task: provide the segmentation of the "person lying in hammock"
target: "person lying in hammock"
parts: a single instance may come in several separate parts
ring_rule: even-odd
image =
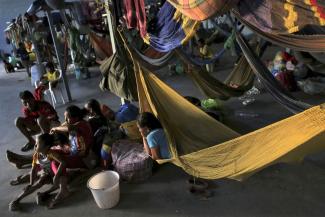
[[[152,158],[154,160],[162,159],[166,159],[170,158],[170,153],[169,151],[167,139],[164,131],[161,124],[157,118],[151,113],[147,112],[145,112],[140,114],[137,121],[137,125],[142,137],[143,141],[144,149]]]

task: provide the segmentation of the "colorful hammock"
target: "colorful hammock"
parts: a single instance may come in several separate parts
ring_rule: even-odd
[[[198,20],[200,21],[208,19],[208,18],[218,14],[223,14],[229,10],[231,8],[236,5],[239,0],[168,0],[175,8],[185,15],[194,20]]]
[[[172,5],[167,2],[166,1],[160,10],[157,15],[157,20],[155,24],[155,32],[147,33],[145,37],[143,38],[145,42],[158,51],[163,52],[167,52],[186,43],[194,34],[199,25],[200,22],[192,20],[185,16],[175,9]]]
[[[241,16],[241,18],[258,28],[260,30],[264,32],[275,34],[287,34],[297,32],[301,30],[308,25],[309,26],[321,26],[325,25],[325,20],[324,1],[310,0],[253,0],[240,0],[240,3],[238,5],[238,11]]]
[[[288,34],[284,35],[280,34],[275,35],[273,34],[261,31],[258,27],[255,26],[243,19],[241,17],[239,13],[233,10],[233,13],[236,17],[241,22],[248,27],[255,33],[264,38],[264,39],[269,41],[280,46],[302,51],[311,52],[324,52],[325,48],[325,39],[324,35],[304,35]]]
[[[237,7],[240,15],[244,19],[262,31],[270,33],[283,34],[296,32],[302,29],[307,25],[324,26],[325,24],[325,6],[324,1],[318,0],[253,0],[255,1],[249,0],[168,0],[175,8],[185,15],[194,20],[205,20],[217,14],[223,14],[232,8]]]

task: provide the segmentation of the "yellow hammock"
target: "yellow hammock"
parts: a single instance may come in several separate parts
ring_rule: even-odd
[[[242,136],[221,123],[218,122],[190,103],[150,72],[140,66],[138,62],[134,62],[135,71],[141,110],[153,112],[161,121],[167,135],[169,142],[169,148],[172,155],[172,159],[159,161],[160,163],[171,162],[182,168],[188,173],[194,176],[209,179],[229,178],[239,180],[241,180],[270,165],[281,162],[297,162],[302,161],[305,155],[321,151],[325,149],[325,106],[316,106],[303,112],[250,133],[246,135]]]

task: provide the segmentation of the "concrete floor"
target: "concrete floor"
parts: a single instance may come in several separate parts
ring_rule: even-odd
[[[70,186],[73,194],[67,201],[53,210],[48,210],[44,207],[39,207],[35,204],[34,195],[28,197],[22,201],[23,212],[8,213],[8,204],[12,198],[19,193],[23,186],[13,187],[9,185],[9,180],[29,170],[18,170],[9,164],[5,158],[5,153],[7,149],[18,151],[25,141],[13,125],[14,118],[20,115],[21,103],[17,96],[22,89],[32,89],[24,71],[11,74],[4,74],[1,70],[0,75],[0,97],[1,101],[0,112],[0,130],[1,134],[0,141],[0,163],[1,167],[0,180],[0,212],[1,216],[41,216],[45,217],[56,216],[117,216],[140,217],[151,216],[324,216],[325,210],[325,159],[322,153],[308,158],[302,165],[277,165],[267,168],[243,182],[239,182],[226,179],[211,181],[212,197],[205,200],[188,192],[186,182],[189,176],[180,169],[172,165],[163,165],[147,182],[140,184],[121,184],[121,201],[113,210],[102,210],[98,209],[86,184],[87,178],[92,174],[86,173],[82,179],[75,180]],[[243,106],[238,99],[234,98],[224,103],[226,114],[225,123],[241,133],[246,133],[292,115],[272,100],[271,96],[265,92],[256,97],[256,101],[248,106]],[[73,103],[81,105],[89,98],[95,98],[117,110],[119,104],[119,99],[111,94],[100,92],[98,85],[100,77],[96,72],[90,80],[76,81],[73,77],[69,77],[72,95],[75,100]],[[162,78],[175,89],[183,95],[190,95],[202,98],[202,96],[186,76],[169,76],[163,75]],[[325,101],[323,97],[311,97],[299,92],[294,94],[300,99],[316,105]],[[218,66],[216,70],[230,71],[231,65],[231,58],[224,56],[222,67]],[[235,116],[236,111],[259,114],[253,118],[246,118]],[[65,106],[59,106],[58,113],[62,116]],[[217,77],[223,78],[225,73],[216,73]]]

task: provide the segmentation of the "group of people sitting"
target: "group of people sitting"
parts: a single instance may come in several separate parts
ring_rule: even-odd
[[[24,152],[33,150],[33,155],[19,155],[7,150],[7,157],[10,162],[16,165],[17,168],[21,168],[28,164],[32,165],[30,173],[18,177],[10,183],[14,185],[20,184],[25,182],[29,182],[20,195],[10,202],[9,207],[11,211],[19,210],[19,205],[21,200],[46,184],[52,185],[47,191],[37,193],[36,200],[38,204],[48,200],[51,192],[59,189],[58,193],[47,204],[48,208],[54,208],[61,201],[69,196],[68,185],[68,173],[70,169],[90,169],[100,165],[105,169],[112,169],[111,147],[118,139],[133,139],[128,137],[128,130],[123,128],[125,123],[120,123],[132,121],[137,125],[144,151],[154,160],[158,159],[171,158],[165,133],[158,119],[151,113],[146,112],[139,114],[133,112],[138,111],[136,107],[130,103],[124,104],[116,114],[109,107],[100,104],[97,100],[91,98],[82,109],[75,105],[71,105],[66,108],[64,114],[64,122],[60,123],[56,110],[47,101],[36,100],[32,93],[26,90],[20,93],[20,98],[23,105],[23,117],[18,117],[15,122],[16,126],[23,135],[27,139],[27,143],[20,149]]]

